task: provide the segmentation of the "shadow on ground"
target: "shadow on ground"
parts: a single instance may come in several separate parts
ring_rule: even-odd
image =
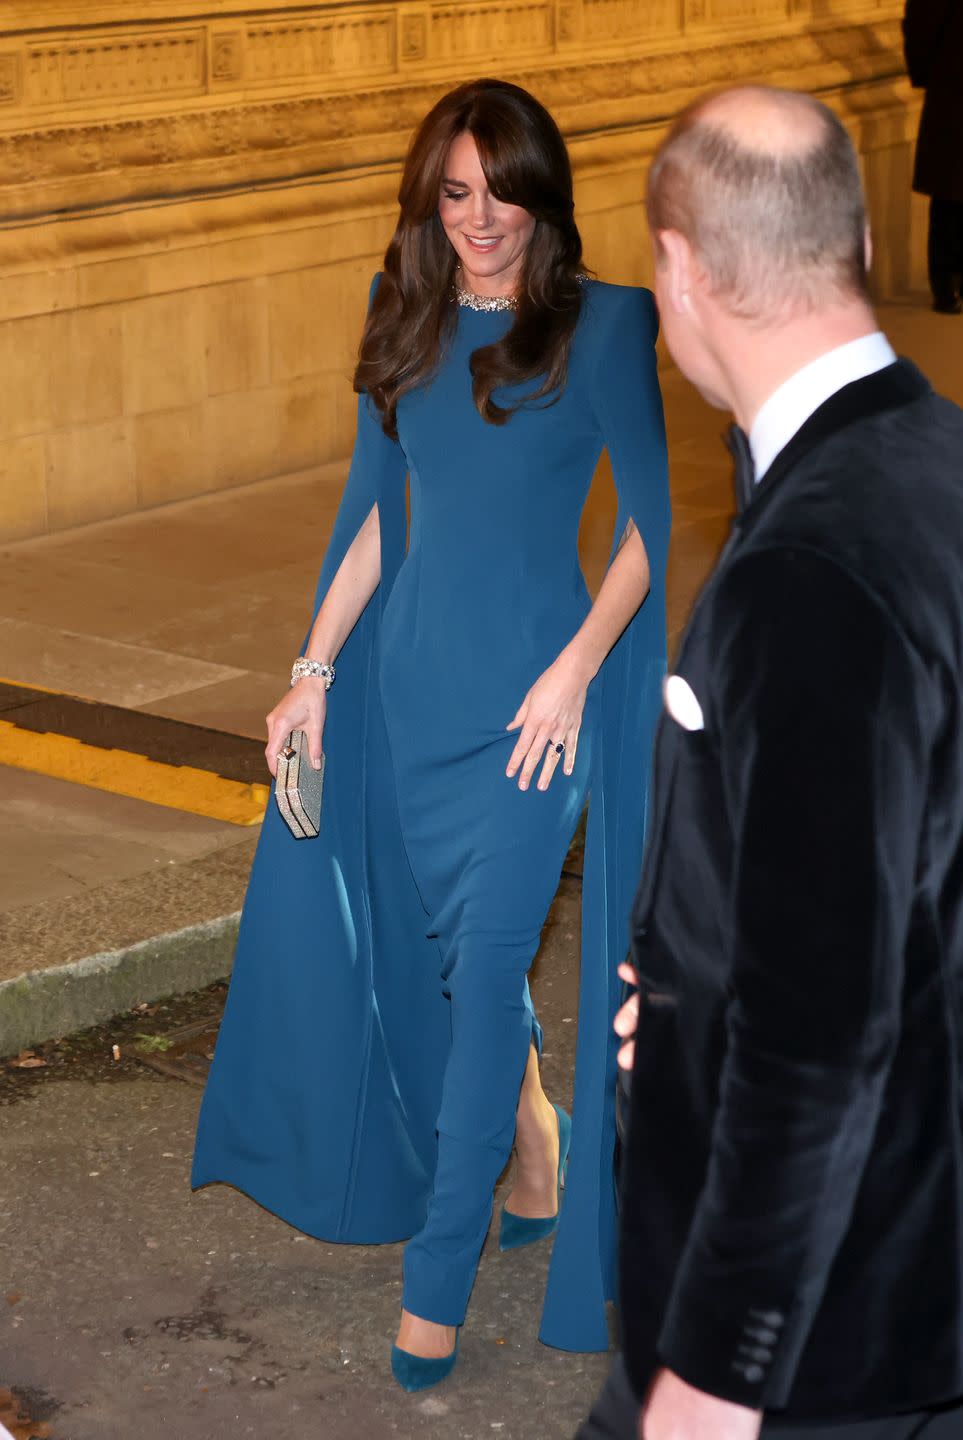
[[[153,1072],[143,1061],[164,1053],[170,1033],[220,1008],[224,987],[210,989],[138,1009],[78,1036],[40,1046],[0,1067],[3,1167],[0,1176],[0,1222],[17,1243],[8,1247],[0,1319],[1,1384],[13,1386],[26,1417],[39,1423],[16,1440],[225,1440],[243,1435],[275,1440],[373,1440],[418,1436],[420,1440],[570,1440],[605,1374],[606,1356],[567,1356],[536,1341],[549,1246],[502,1256],[491,1239],[486,1248],[454,1377],[439,1390],[410,1398],[396,1388],[387,1370],[401,1292],[399,1246],[342,1247],[310,1240],[225,1186],[192,1193],[187,1185],[199,1088]],[[568,1104],[574,1055],[580,897],[576,852],[550,916],[533,988],[547,1037],[544,1073],[550,1093]],[[265,1036],[283,1066],[284,1036]]]

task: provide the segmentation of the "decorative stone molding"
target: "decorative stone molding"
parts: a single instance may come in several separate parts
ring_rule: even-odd
[[[427,55],[430,18],[428,10],[423,8],[413,9],[404,5],[399,11],[399,60],[402,65],[416,64],[425,60]]]
[[[598,0],[402,0],[396,4],[313,6],[283,17],[259,7],[256,13],[219,20],[24,38],[0,52],[0,225],[226,191],[399,162],[410,130],[456,74],[497,70],[537,91],[570,135],[652,125],[703,87],[762,77],[819,90],[891,82],[903,74],[897,0],[871,7],[871,21],[841,18],[809,24],[787,22],[787,9],[813,0],[683,0]],[[752,29],[733,45],[730,26],[750,21]],[[835,10],[852,15],[851,0],[833,0]]]
[[[238,30],[216,32],[212,33],[210,49],[210,78],[212,86],[237,84],[243,79],[243,52],[244,34]]]
[[[159,30],[140,35],[119,35],[88,40],[76,39],[27,44],[23,52],[24,83],[21,104],[26,111],[51,107],[122,102],[126,100],[143,101],[157,97],[204,94],[206,89],[205,61],[207,33],[203,27],[174,30]]]
[[[21,55],[14,53],[0,54],[0,104],[5,105],[16,104],[20,102],[22,85],[21,76]]]

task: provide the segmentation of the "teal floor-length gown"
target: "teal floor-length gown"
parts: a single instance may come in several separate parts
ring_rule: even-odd
[[[447,1325],[461,1322],[491,1211],[491,1188],[511,1149],[518,1089],[536,1024],[526,978],[584,800],[589,797],[572,1157],[542,1320],[541,1339],[567,1350],[604,1350],[615,1280],[614,1111],[616,975],[641,858],[648,766],[665,662],[664,586],[669,524],[664,425],[655,365],[656,311],[648,291],[585,281],[565,388],[554,404],[527,404],[502,427],[485,423],[473,403],[468,359],[507,330],[512,314],[458,307],[455,333],[434,379],[398,404],[398,442],[385,435],[372,405],[361,397],[354,459],[318,587],[318,605],[364,519],[379,505],[382,582],[340,654],[324,732],[327,767],[321,836],[296,842],[269,808],[251,877],[226,1011],[199,1122],[192,1183],[230,1182],[306,1233],[331,1241],[372,1243],[411,1239],[405,1254],[405,1306]],[[576,554],[579,519],[602,448],[609,451],[619,499],[615,538],[634,520],[650,557],[651,593],[589,688],[574,775],[557,771],[548,792],[522,792],[504,774],[516,737],[505,730],[528,690],[574,635],[591,606]],[[410,482],[411,527],[406,526],[406,476]]]

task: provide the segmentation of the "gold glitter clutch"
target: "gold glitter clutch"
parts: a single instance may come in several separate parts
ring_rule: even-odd
[[[279,811],[295,838],[310,838],[319,834],[325,760],[322,753],[320,769],[315,770],[311,763],[306,732],[294,729],[289,735],[278,757],[278,762],[275,794]]]

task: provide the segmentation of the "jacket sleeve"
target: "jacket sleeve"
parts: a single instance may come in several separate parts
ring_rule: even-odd
[[[664,1364],[701,1390],[759,1410],[784,1406],[839,1246],[851,1220],[900,1031],[904,949],[912,910],[930,741],[940,700],[927,669],[877,600],[835,563],[814,552],[786,549],[755,553],[733,567],[719,595],[707,713],[718,742],[727,809],[735,839],[730,904],[726,1048],[706,1176],[670,1298],[658,1349]]]
[[[933,62],[937,56],[941,37],[950,16],[952,0],[907,0],[903,24],[904,49],[907,68],[914,88],[926,88]]]

